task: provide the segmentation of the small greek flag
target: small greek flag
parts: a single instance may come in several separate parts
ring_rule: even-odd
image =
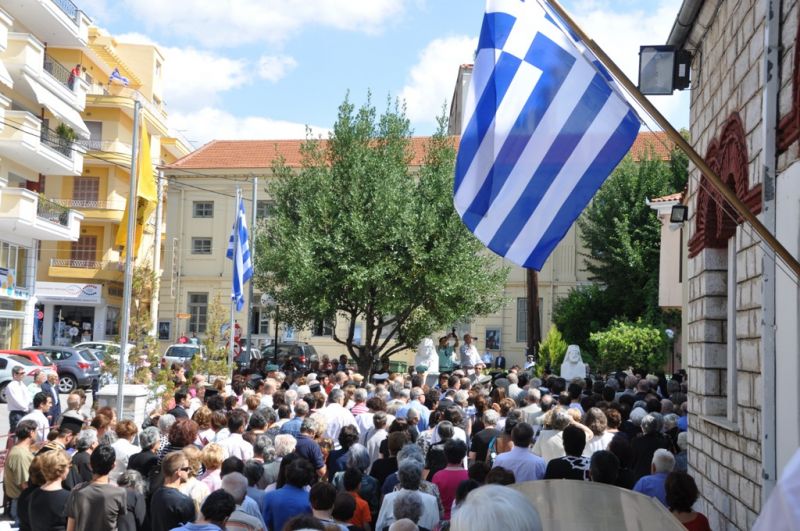
[[[527,268],[539,269],[605,180],[629,150],[639,130],[640,122],[635,112],[617,91],[609,75],[577,38],[568,31],[543,0],[488,0],[466,104],[466,112],[457,159],[454,190],[454,205],[466,226],[495,253]]]
[[[129,80],[120,73],[118,67],[115,67],[112,72],[109,79],[109,83],[117,81],[126,86],[129,84]]]
[[[244,291],[243,286],[253,276],[253,269],[249,245],[244,203],[243,199],[239,196],[237,215],[230,238],[226,256],[233,261],[233,274],[231,298],[236,302],[236,311],[241,311],[244,304]]]

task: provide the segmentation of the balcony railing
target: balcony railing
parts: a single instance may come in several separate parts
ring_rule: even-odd
[[[129,154],[131,153],[132,149],[131,145],[127,143],[116,141],[110,141],[94,139],[80,139],[77,143],[91,151],[99,151]]]
[[[53,0],[53,3],[57,6],[74,21],[77,23],[79,10],[75,4],[69,0]]]
[[[46,145],[50,148],[71,159],[73,151],[73,142],[62,137],[56,133],[56,132],[46,128],[45,128],[43,124],[40,137],[42,143]]]
[[[40,196],[38,200],[37,209],[37,217],[41,218],[56,224],[64,226],[68,226],[69,214],[69,209],[55,202],[46,199]]]
[[[125,201],[93,200],[69,199],[54,199],[55,202],[64,207],[75,209],[119,210],[122,211],[125,207]]]
[[[119,96],[139,101],[145,109],[149,110],[153,115],[165,117],[167,112],[163,107],[163,103],[158,105],[137,90],[128,87],[117,85],[106,86],[101,84],[94,84],[89,87],[87,94],[91,95],[104,96]]]
[[[52,258],[50,261],[50,267],[59,267],[81,269],[116,271],[122,271],[124,268],[123,264],[117,262],[105,261],[79,260]]]
[[[69,69],[58,62],[49,55],[45,54],[43,67],[45,71],[69,89],[73,91],[75,80],[75,78]]]

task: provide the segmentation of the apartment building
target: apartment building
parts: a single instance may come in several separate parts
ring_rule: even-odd
[[[0,348],[19,348],[32,343],[37,332],[35,324],[37,318],[35,287],[38,253],[60,244],[69,245],[79,239],[83,214],[46,199],[42,192],[45,183],[80,175],[83,165],[84,152],[78,141],[89,137],[89,132],[81,118],[85,105],[88,86],[83,80],[70,77],[70,68],[53,59],[55,49],[79,49],[87,44],[89,19],[70,2],[32,0],[27,2],[0,1]]]
[[[165,265],[161,286],[159,325],[164,346],[184,334],[205,333],[210,303],[217,297],[228,312],[230,307],[231,261],[224,258],[234,216],[235,188],[241,187],[246,197],[251,197],[252,177],[260,178],[256,209],[257,219],[269,216],[270,198],[265,196],[264,188],[269,179],[273,159],[280,155],[290,167],[300,168],[300,140],[266,140],[262,141],[213,141],[163,170],[170,183],[170,199],[167,211],[166,263],[174,264],[172,269]],[[502,292],[506,302],[497,312],[463,323],[453,323],[459,334],[469,332],[478,337],[478,348],[496,353],[502,351],[512,363],[523,363],[527,338],[527,294],[524,269],[504,261],[512,269]],[[553,304],[573,288],[590,283],[583,256],[585,249],[575,227],[573,226],[539,272],[540,323],[545,333],[550,328]],[[338,356],[344,349],[332,339],[332,323],[318,323],[309,330],[292,330],[279,324],[279,340],[307,341],[315,345],[320,352]],[[260,294],[256,291],[255,306],[249,328],[256,342],[271,341],[276,333],[271,308],[261,304]],[[670,156],[660,137],[644,132],[631,149],[635,159],[652,149],[662,158]],[[413,157],[412,165],[420,165],[423,155],[424,137],[412,140]],[[235,316],[243,328],[248,319],[244,310]],[[412,357],[407,353],[397,359],[405,360]],[[247,201],[247,213],[252,212]]]
[[[6,180],[0,217],[13,216],[12,202],[72,225],[59,237],[44,234],[32,237],[43,241],[35,253],[33,243],[8,242],[19,250],[0,248],[0,279],[8,259],[8,270],[25,271],[29,297],[0,306],[0,336],[3,337],[3,317],[14,311],[25,324],[22,332],[0,346],[23,346],[31,344],[68,344],[87,339],[113,339],[118,336],[122,302],[123,278],[119,249],[113,245],[129,190],[134,101],[142,102],[142,118],[150,134],[153,164],[169,163],[189,153],[189,145],[169,133],[161,85],[164,57],[155,46],[121,43],[91,23],[90,19],[68,0],[31,0],[24,2],[0,1],[0,39],[3,44],[0,97],[4,126],[0,134],[1,176]],[[135,263],[154,263],[156,219],[150,218]],[[17,264],[11,264],[11,255],[16,256]]]

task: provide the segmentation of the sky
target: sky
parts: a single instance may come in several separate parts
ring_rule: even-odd
[[[196,148],[212,139],[256,139],[305,138],[307,125],[313,133],[325,135],[335,121],[338,106],[347,95],[357,106],[365,102],[369,92],[377,108],[382,111],[388,98],[404,100],[415,135],[430,135],[436,128],[436,118],[452,97],[459,65],[472,62],[485,5],[482,0],[75,0],[76,4],[98,25],[122,41],[155,43],[165,52],[164,93],[171,128],[180,131]],[[635,83],[640,45],[665,43],[682,0],[562,0],[563,6]],[[689,107],[688,91],[651,99],[676,128],[688,127]]]

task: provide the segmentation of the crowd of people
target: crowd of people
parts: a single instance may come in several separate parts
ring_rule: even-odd
[[[516,366],[487,375],[475,369],[426,376],[422,367],[408,374],[378,374],[367,380],[342,361],[337,365],[326,361],[307,372],[282,372],[268,364],[263,372],[235,374],[230,382],[217,379],[209,385],[202,375],[187,375],[175,367],[177,389],[164,406],[155,409],[142,425],[118,418],[108,406],[88,412],[82,392],[70,394],[65,412],[53,415],[52,395],[40,390],[29,397],[31,402],[9,414],[15,442],[5,461],[4,486],[9,513],[23,531],[55,530],[194,531],[289,531],[303,529],[363,531],[542,529],[536,506],[512,486],[520,482],[558,479],[608,484],[652,496],[690,530],[709,530],[707,518],[693,510],[699,491],[687,468],[686,375],[676,374],[670,380],[633,371],[569,381],[546,373],[541,379]],[[16,402],[25,401],[20,389],[14,389]]]

